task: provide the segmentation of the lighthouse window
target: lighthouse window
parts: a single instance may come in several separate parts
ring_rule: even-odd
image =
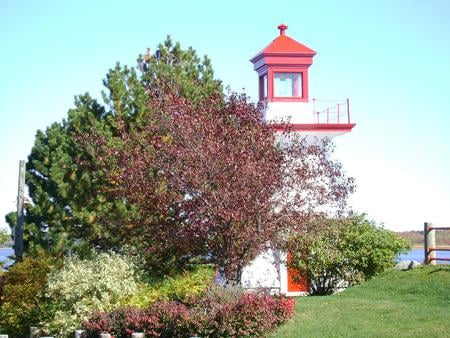
[[[264,74],[264,75],[260,77],[260,99],[263,100],[267,98],[268,94],[268,83],[267,74]]]
[[[302,73],[286,73],[276,72],[274,75],[274,97],[302,97]]]

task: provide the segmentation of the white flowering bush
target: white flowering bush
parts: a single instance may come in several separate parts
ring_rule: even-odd
[[[63,337],[69,336],[76,329],[80,328],[83,321],[95,311],[109,311],[119,306],[124,301],[136,292],[138,283],[137,266],[130,258],[110,252],[111,253],[94,253],[92,258],[83,260],[76,257],[69,257],[65,259],[63,268],[50,274],[48,280],[46,295],[50,299],[49,305],[53,314],[50,318],[46,319],[41,323],[42,327],[46,332]]]

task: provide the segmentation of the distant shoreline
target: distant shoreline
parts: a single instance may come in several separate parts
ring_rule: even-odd
[[[424,245],[412,245],[412,249],[424,249]],[[437,247],[445,249],[450,249],[450,246],[448,245],[437,245]]]

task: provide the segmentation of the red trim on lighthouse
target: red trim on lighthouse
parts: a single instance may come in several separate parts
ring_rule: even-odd
[[[326,132],[324,133],[336,132],[340,133],[345,132],[350,132],[356,124],[351,123],[347,124],[327,123],[328,124],[292,124],[288,125],[278,124],[271,124],[276,131],[281,132],[288,128],[293,131],[298,132]]]
[[[277,102],[308,102],[309,100],[308,75],[308,71],[307,68],[293,67],[271,67],[268,71],[268,101]],[[284,73],[301,73],[302,89],[302,95],[299,97],[279,97],[275,96],[274,89],[274,74],[279,72]]]

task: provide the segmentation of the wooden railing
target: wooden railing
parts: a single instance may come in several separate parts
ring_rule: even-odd
[[[450,230],[450,227],[434,227],[431,223],[425,222],[424,225],[424,240],[425,260],[425,264],[436,265],[436,261],[450,261],[450,258],[438,257],[436,256],[436,252],[441,251],[450,251],[450,247],[436,247],[436,230]]]

